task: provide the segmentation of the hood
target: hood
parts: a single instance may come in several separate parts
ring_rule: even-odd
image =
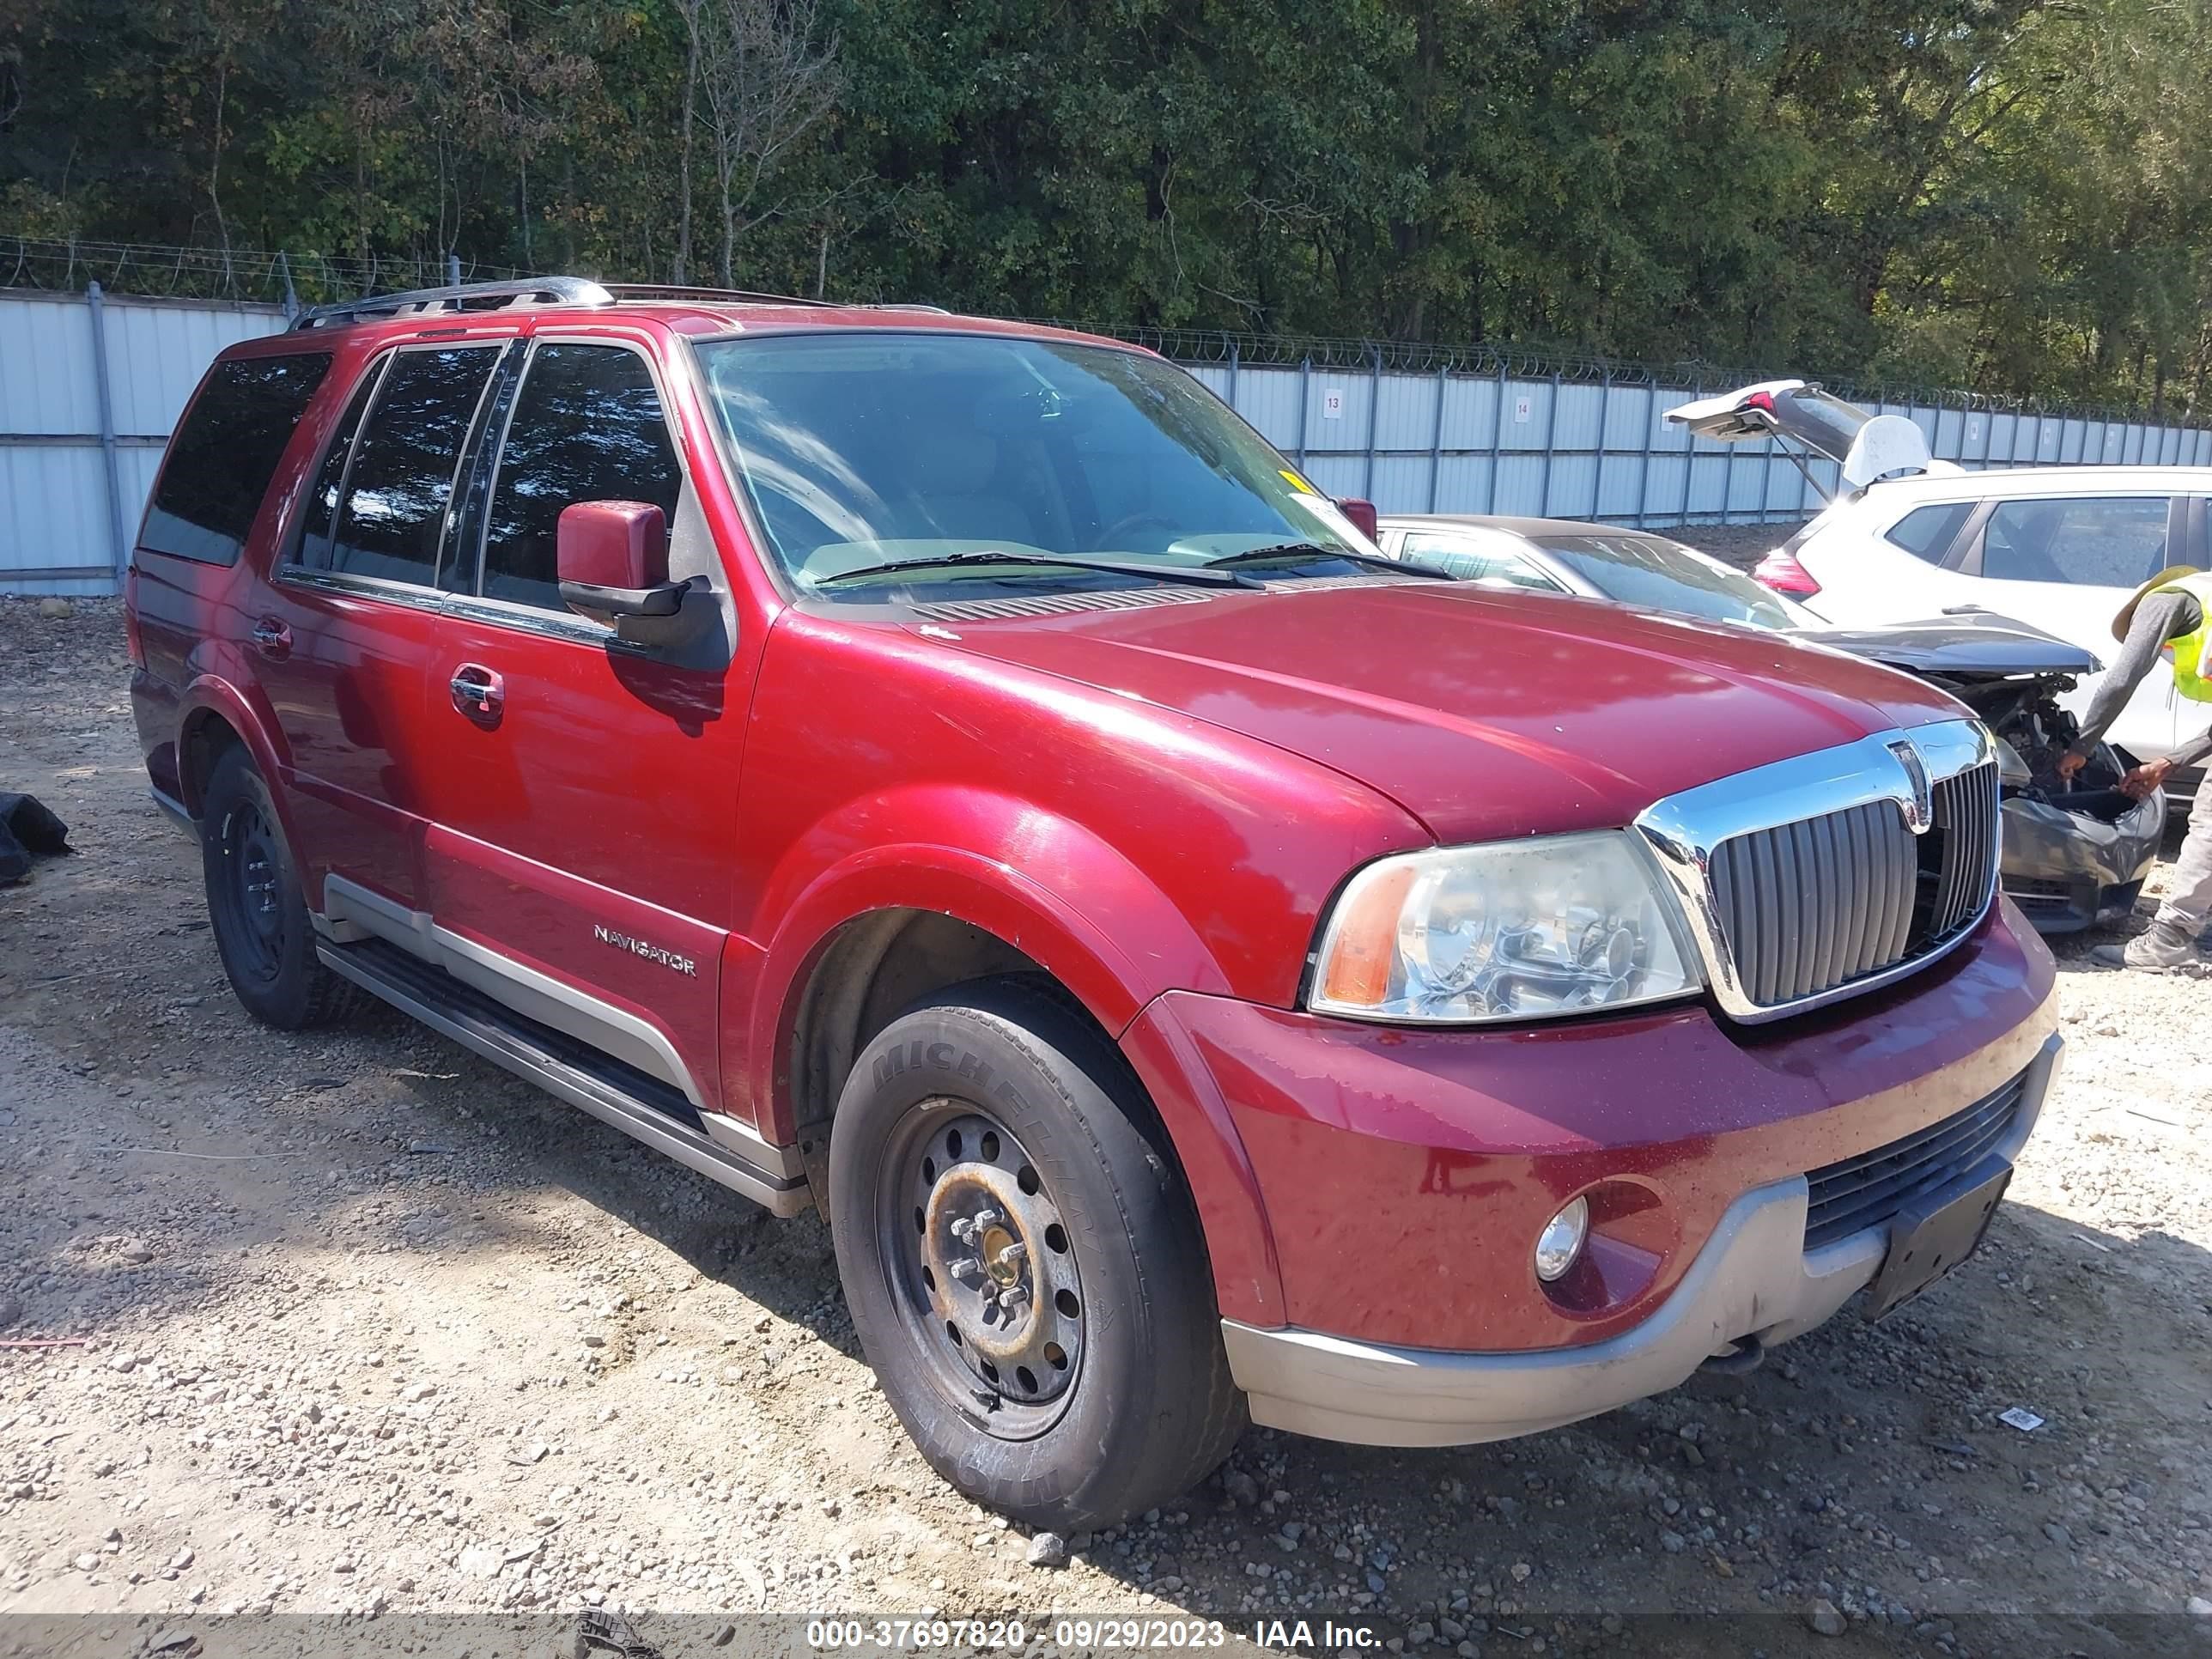
[[[1603,601],[1492,590],[1469,583],[1379,580],[1190,594],[1179,600],[915,628],[940,644],[1180,713],[1330,766],[1387,795],[1449,842],[1623,825],[1657,799],[1730,774],[1896,726],[1964,716],[1966,710],[1940,690],[1866,662],[1801,645],[1782,634],[1708,628],[1685,619],[1637,614]]]
[[[1796,630],[1797,638],[1917,675],[1934,675],[1955,683],[2025,678],[2082,677],[2100,672],[2103,665],[2094,653],[2021,623],[1986,611],[1966,610],[1937,617],[1881,627],[1857,629],[1812,628]]]

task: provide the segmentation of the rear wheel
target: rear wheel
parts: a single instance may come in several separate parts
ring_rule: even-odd
[[[1076,1531],[1109,1525],[1188,1492],[1225,1456],[1244,1422],[1243,1401],[1230,1381],[1198,1222],[1146,1101],[1103,1035],[1041,989],[1017,979],[963,985],[893,1021],[860,1055],[833,1121],[829,1193],[837,1257],[858,1334],[890,1403],[928,1461],[963,1493],[1031,1525]]]
[[[356,1003],[354,988],[323,965],[316,955],[313,932],[297,871],[267,785],[243,748],[233,747],[218,759],[210,776],[202,805],[201,824],[204,874],[211,925],[224,969],[240,1001],[254,1017],[278,1029],[298,1030],[337,1018]]]

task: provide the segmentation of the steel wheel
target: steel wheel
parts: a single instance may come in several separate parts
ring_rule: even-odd
[[[941,1393],[997,1438],[1022,1441],[1044,1432],[1062,1415],[1083,1362],[1085,1313],[1079,1272],[1060,1211],[1028,1152],[1011,1130],[971,1103],[938,1096],[919,1103],[906,1114],[879,1173],[877,1210],[880,1256],[892,1281],[893,1299]]]
[[[287,939],[281,884],[283,861],[276,834],[258,804],[250,799],[237,803],[224,815],[217,831],[217,848],[224,876],[213,894],[222,913],[219,918],[235,955],[234,965],[257,981],[273,981],[282,969]]]

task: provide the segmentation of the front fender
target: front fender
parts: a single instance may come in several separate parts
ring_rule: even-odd
[[[1005,796],[945,786],[919,786],[857,799],[799,841],[764,886],[758,915],[772,925],[748,932],[768,939],[750,1016],[749,1055],[774,1056],[791,1030],[809,969],[840,926],[872,911],[901,907],[939,912],[989,932],[1027,954],[1055,976],[1116,1037],[1152,997],[1170,988],[1229,994],[1227,979],[1202,938],[1135,866],[1099,836],[1081,825]],[[825,866],[809,867],[824,847],[850,849]]]
[[[1189,1055],[1139,1019],[1165,990],[1183,989],[1230,996],[1228,980],[1202,938],[1133,864],[1086,828],[1009,798],[945,787],[917,787],[857,802],[799,845],[842,844],[856,849],[829,866],[807,872],[795,854],[768,884],[769,902],[787,895],[753,978],[745,1060],[763,1133],[781,1145],[799,1138],[790,1088],[790,1043],[812,969],[843,925],[874,911],[902,908],[940,913],[992,933],[1029,955],[1076,997],[1121,1046],[1147,1088],[1190,1186],[1206,1237],[1220,1303],[1239,1316],[1279,1323],[1280,1298],[1273,1247],[1260,1204],[1257,1178],[1218,1091],[1188,1068]],[[907,837],[878,843],[873,825],[896,823]]]

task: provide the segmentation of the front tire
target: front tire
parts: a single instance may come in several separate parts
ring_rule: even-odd
[[[1200,1228],[1149,1103],[1103,1034],[1036,985],[1007,978],[960,986],[894,1020],[860,1054],[833,1119],[828,1191],[837,1259],[857,1333],[894,1410],[933,1468],[969,1497],[1033,1527],[1078,1532],[1114,1524],[1188,1492],[1224,1458],[1245,1422],[1243,1401],[1229,1377]]]
[[[316,954],[313,930],[299,876],[269,788],[245,749],[234,746],[217,759],[204,792],[200,821],[204,875],[211,926],[223,966],[238,1000],[254,1018],[279,1030],[295,1030],[332,1021],[349,1010],[359,1000],[352,986],[324,966]]]

